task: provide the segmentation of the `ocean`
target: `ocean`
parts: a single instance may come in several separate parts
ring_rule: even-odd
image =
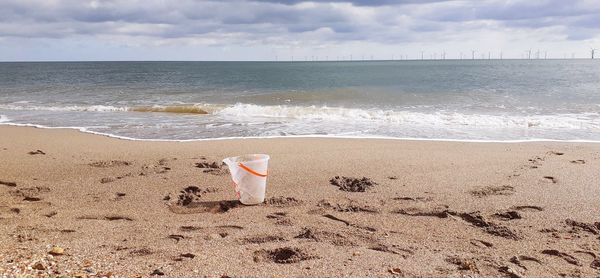
[[[309,136],[400,138],[413,139],[504,141],[561,140],[600,141],[600,60],[425,60],[418,61],[268,62],[68,62],[0,63],[0,124],[77,128],[83,131],[131,139],[180,140],[250,137]]]

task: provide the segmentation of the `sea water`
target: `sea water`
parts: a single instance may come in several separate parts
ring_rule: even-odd
[[[91,132],[136,139],[181,140],[240,137],[303,136],[378,137],[459,140],[481,140],[504,141],[542,139],[600,141],[600,60],[426,60],[420,61],[267,62],[70,62],[0,63],[0,124],[34,125],[48,127],[72,127]]]

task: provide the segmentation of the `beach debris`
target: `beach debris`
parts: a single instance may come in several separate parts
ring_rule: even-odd
[[[471,244],[475,246],[481,247],[485,247],[490,248],[494,246],[493,243],[481,240],[475,239],[474,239],[470,241]]]
[[[90,163],[88,165],[93,167],[106,168],[111,167],[128,166],[132,164],[132,163],[128,161],[116,160],[110,160],[106,161],[98,161]]]
[[[155,269],[151,274],[150,272],[150,276],[164,276],[165,274],[162,270],[158,269]]]
[[[46,266],[41,262],[38,262],[34,263],[31,267],[32,269],[39,270],[45,270],[46,268]]]
[[[116,179],[112,177],[105,177],[101,179],[100,182],[100,183],[104,184],[105,183],[109,183],[115,181],[116,181]]]
[[[57,215],[57,212],[56,211],[52,211],[43,215],[49,218],[53,217],[53,216]]]
[[[269,250],[262,249],[254,252],[254,261],[258,263],[266,261],[280,264],[284,264],[297,263],[301,261],[313,259],[317,258],[317,256],[311,255],[304,251],[298,248],[292,247],[283,247]]]
[[[11,208],[10,210],[11,212],[19,214],[21,211],[19,208]]]
[[[174,234],[172,234],[167,237],[167,238],[174,239],[177,243],[181,240],[186,238],[182,235]]]
[[[154,253],[153,251],[147,248],[139,248],[141,249],[136,249],[129,252],[129,254],[139,256],[145,256],[150,255]]]
[[[392,268],[388,269],[388,272],[392,274],[393,275],[401,275],[403,274],[400,268]]]
[[[554,177],[552,176],[544,176],[543,178],[550,181],[555,184],[559,181]]]
[[[63,255],[64,253],[64,249],[60,247],[55,246],[53,247],[52,247],[50,251],[48,253],[52,255]]]
[[[28,152],[29,155],[43,155],[47,154],[43,151],[38,149],[38,150]]]
[[[293,197],[289,197],[279,196],[278,197],[274,197],[266,199],[265,202],[267,205],[277,207],[287,207],[299,205],[303,203],[302,201],[297,199]]]
[[[569,162],[571,163],[576,164],[586,164],[586,161],[581,159],[577,160],[573,160]]]
[[[16,182],[9,182],[0,180],[0,184],[3,185],[10,187],[15,187],[17,186]]]
[[[547,154],[561,156],[565,154],[562,152],[554,151],[551,151],[547,152]]]
[[[524,276],[517,271],[508,266],[502,266],[498,268],[498,271],[501,273],[508,275],[508,277],[513,278],[523,278]]]
[[[514,194],[514,187],[508,185],[505,185],[501,186],[488,186],[470,191],[470,193],[474,196],[479,197],[483,197],[491,195],[510,195]]]
[[[371,180],[370,178],[364,177],[360,179],[351,177],[340,176],[336,176],[329,181],[333,185],[338,186],[340,190],[348,192],[364,192],[368,189],[378,184]]]
[[[399,178],[396,176],[388,176],[387,178],[391,180],[396,180]]]
[[[447,259],[446,257],[446,262],[453,264],[457,266],[459,270],[466,270],[474,272],[479,272],[479,271],[475,262],[473,259],[469,259],[457,257],[448,257]]]
[[[516,211],[506,211],[502,212],[498,212],[493,215],[494,216],[503,220],[509,220],[520,219],[522,218],[520,214]]]
[[[35,202],[40,201],[43,199],[36,197],[31,197],[27,196],[25,197],[24,197],[23,201]]]
[[[566,253],[558,251],[559,250],[550,249],[546,249],[548,250],[544,250],[540,253],[547,255],[556,256],[561,258],[567,262],[567,263],[579,266],[581,266],[581,263],[574,257]]]
[[[180,257],[193,259],[196,255],[195,255],[191,253],[184,253],[179,255]]]
[[[590,267],[597,270],[600,270],[600,259],[596,259],[591,262]]]

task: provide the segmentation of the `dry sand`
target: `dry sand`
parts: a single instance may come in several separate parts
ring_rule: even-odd
[[[258,139],[188,142],[140,142],[115,139],[67,130],[55,130],[2,126],[0,132],[0,274],[18,277],[30,275],[147,277],[152,275],[168,277],[297,277],[387,276],[410,277],[599,277],[600,269],[600,144],[552,143],[521,143],[517,144],[438,142],[359,139]],[[224,157],[247,153],[269,153],[271,157],[266,205],[244,206],[237,203],[227,171],[219,166]],[[346,186],[343,176],[370,179]],[[366,192],[346,192],[339,188],[364,190]],[[364,182],[375,182],[371,187],[363,187]]]

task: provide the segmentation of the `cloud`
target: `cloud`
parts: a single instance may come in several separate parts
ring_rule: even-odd
[[[514,41],[529,37],[545,41],[597,40],[600,36],[600,7],[591,0],[541,0],[537,1],[521,0],[354,0],[312,1],[290,0],[236,0],[216,1],[184,0],[178,1],[144,0],[3,0],[0,4],[0,38],[6,41],[12,39],[40,39],[106,41],[134,39],[142,45],[144,40],[148,45],[186,43],[227,47],[233,45],[283,47],[338,45],[351,45],[355,43],[391,45],[404,44],[427,44],[443,40],[447,43],[482,43],[476,38],[495,33],[494,40]],[[553,34],[540,38],[541,31],[534,36],[521,36],[536,30],[552,30]]]

